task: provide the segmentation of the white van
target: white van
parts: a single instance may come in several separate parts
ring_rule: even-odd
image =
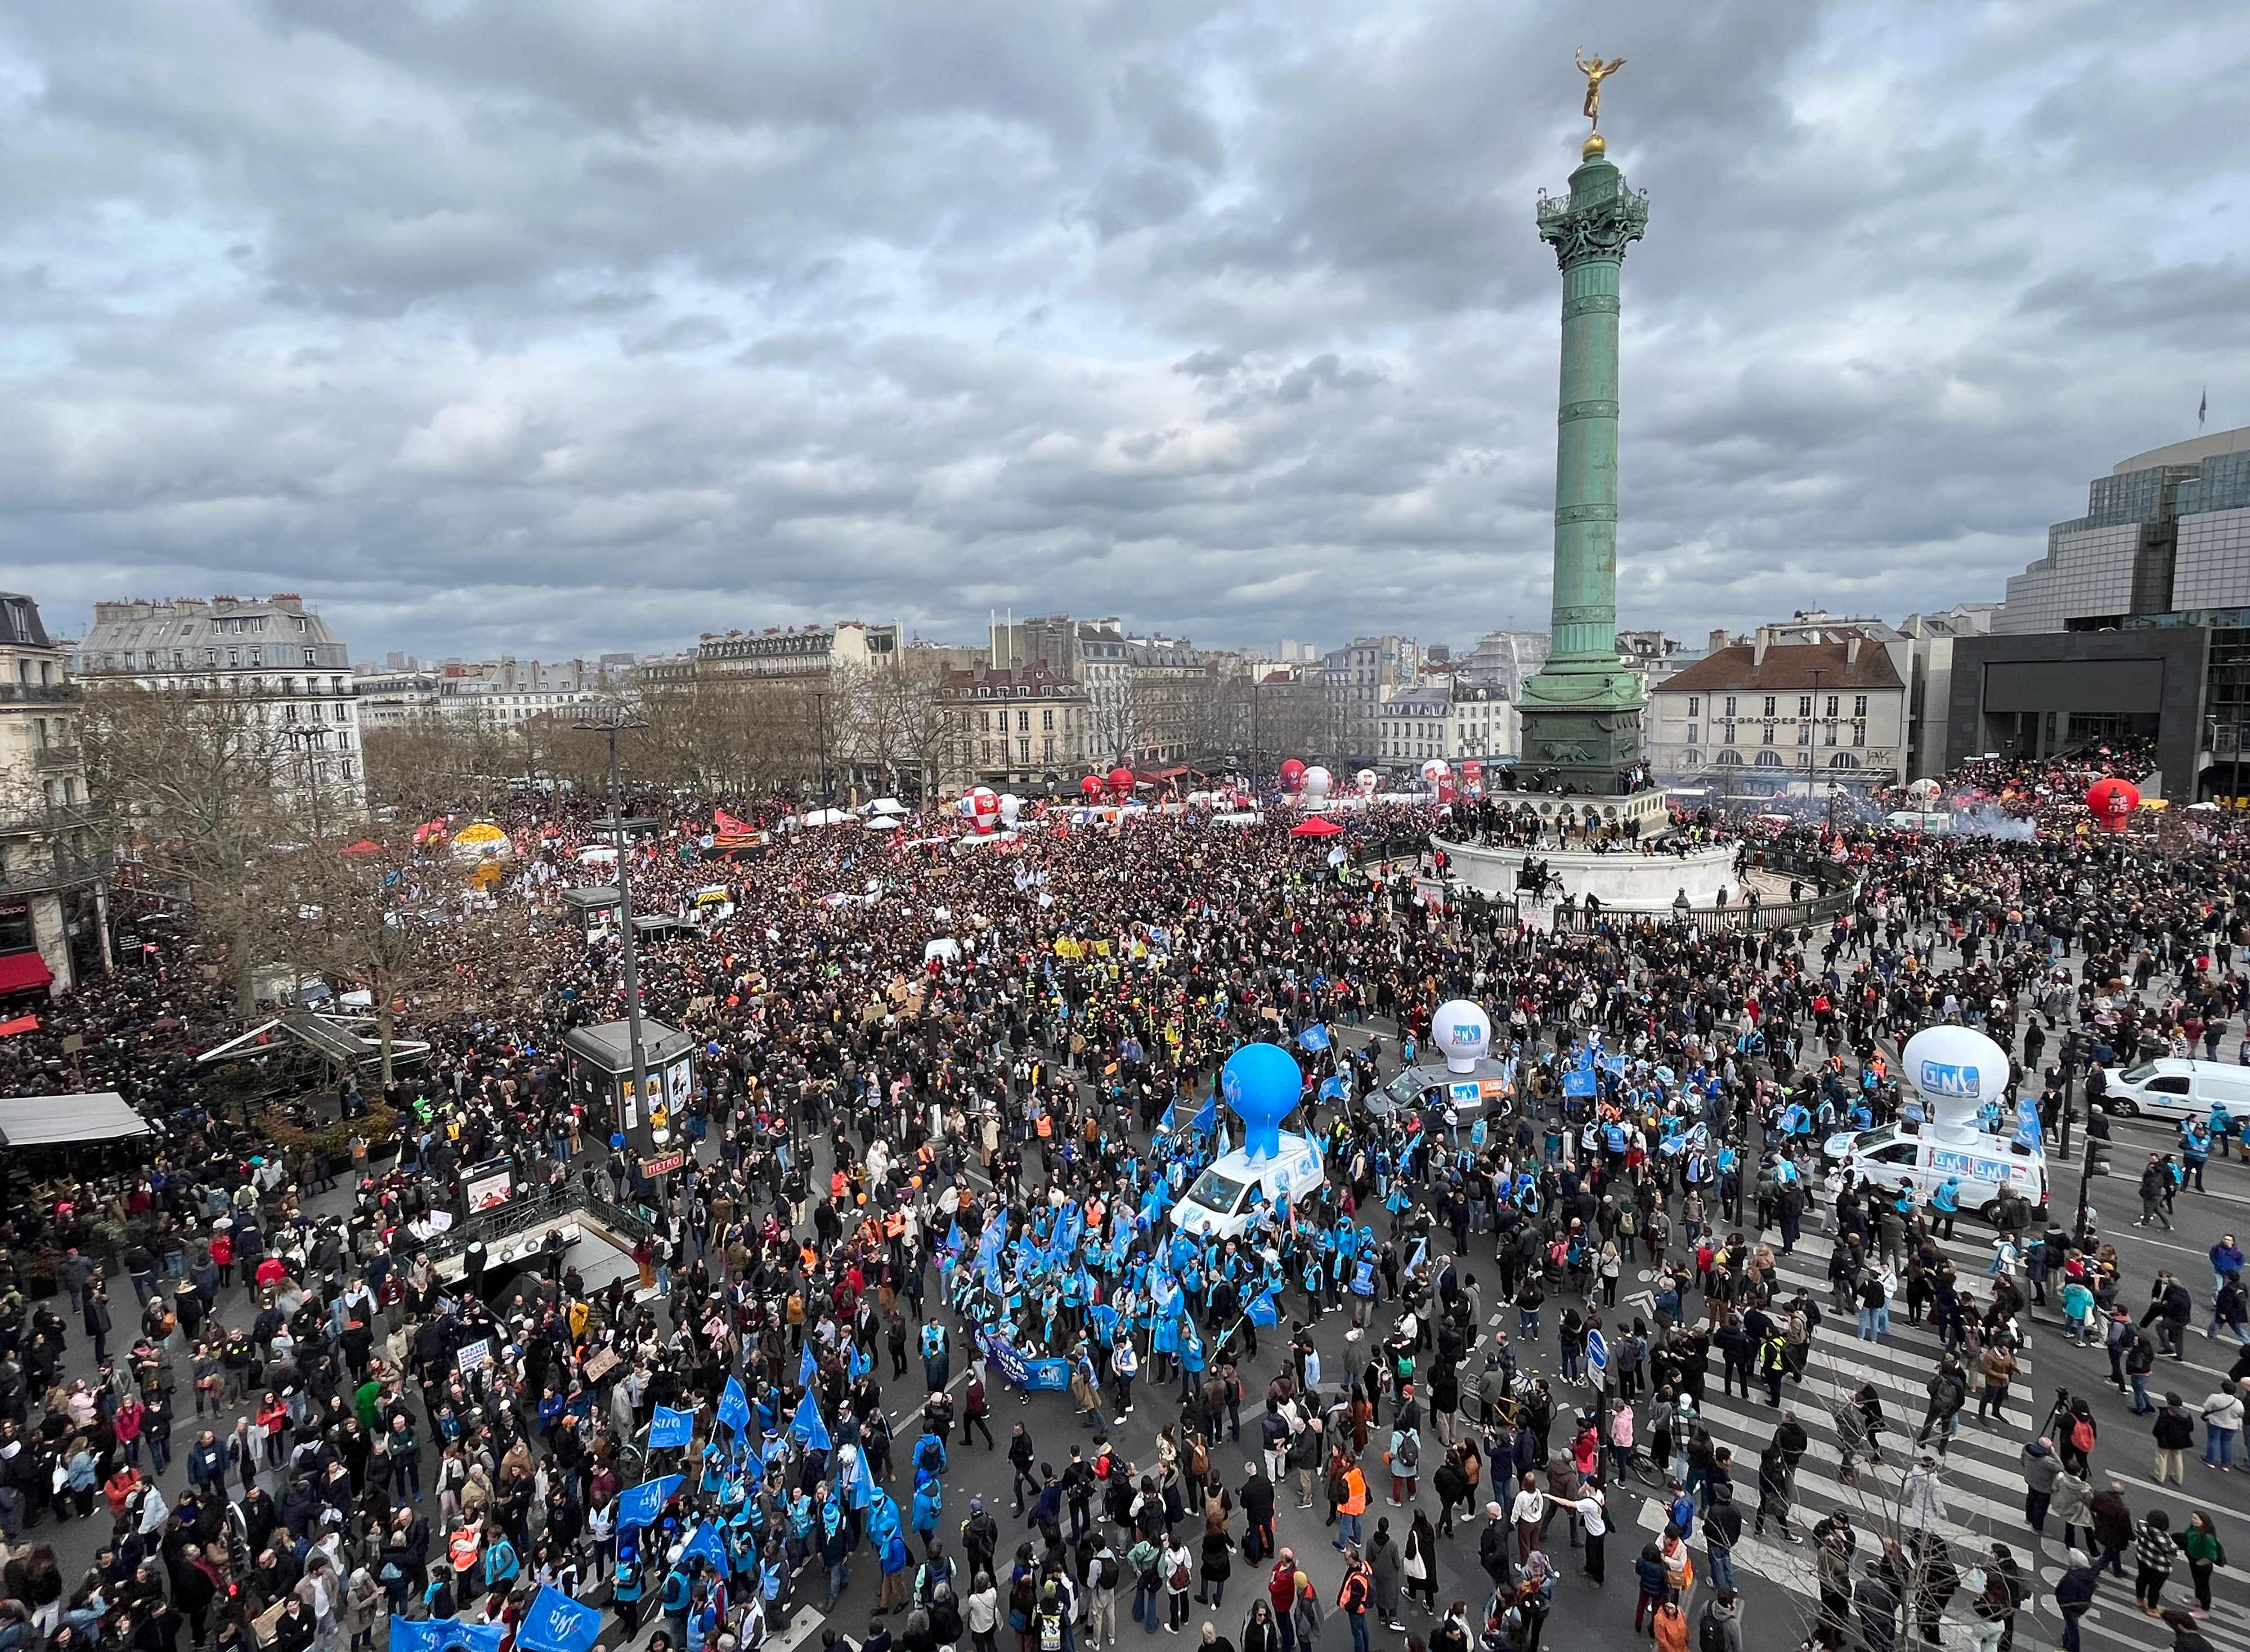
[[[1283,1133],[1278,1153],[1254,1160],[1239,1148],[1220,1157],[1204,1171],[1171,1211],[1171,1219],[1182,1232],[1225,1241],[1242,1236],[1264,1211],[1275,1208],[1285,1200],[1303,1203],[1316,1195],[1325,1182],[1324,1163],[1317,1143],[1308,1136]]]
[[[2108,1089],[2103,1101],[2111,1112],[2124,1115],[2141,1115],[2172,1120],[2207,1120],[2213,1104],[2222,1105],[2237,1122],[2250,1117],[2250,1069],[2183,1057],[2163,1057],[2128,1069],[2105,1069]]]
[[[2049,1196],[2047,1170],[2043,1153],[2019,1152],[2012,1138],[1977,1134],[1960,1141],[1942,1141],[1890,1125],[1861,1132],[1842,1132],[1826,1139],[1823,1150],[1828,1160],[1851,1170],[1862,1184],[1895,1194],[1902,1180],[1911,1187],[1918,1202],[1926,1202],[1950,1176],[1958,1180],[1960,1209],[1991,1219],[2003,1186],[2012,1187],[2038,1214],[2046,1208]]]

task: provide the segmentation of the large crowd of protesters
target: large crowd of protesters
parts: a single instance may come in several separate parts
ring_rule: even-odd
[[[1869,820],[1680,818],[1678,831],[1781,847],[1857,877],[1831,921],[1798,929],[1704,928],[1651,912],[1549,934],[1498,902],[1416,895],[1432,809],[1382,803],[1348,816],[1343,849],[1291,836],[1287,808],[1241,824],[1193,809],[1094,825],[1026,817],[1011,843],[963,850],[957,816],[783,831],[734,857],[703,847],[708,809],[627,852],[635,906],[680,920],[638,950],[642,1008],[700,1050],[682,1132],[701,1151],[662,1182],[574,1098],[560,1056],[565,1033],[625,1013],[618,942],[567,904],[597,811],[547,799],[500,817],[517,848],[495,897],[524,938],[488,1009],[406,1016],[428,1060],[340,1100],[359,1128],[349,1161],[290,1159],[199,1098],[192,1057],[243,1024],[200,972],[127,967],[0,1045],[0,1089],[19,1094],[116,1088],[169,1132],[129,1174],[53,1176],[11,1201],[10,1288],[0,1298],[0,1646],[369,1648],[394,1616],[516,1628],[542,1587],[604,1603],[611,1647],[660,1615],[673,1652],[744,1652],[872,1567],[881,1587],[866,1649],[1094,1651],[1116,1642],[1119,1594],[1146,1633],[1186,1627],[1192,1589],[1228,1652],[1286,1652],[1339,1614],[1362,1652],[1370,1616],[1434,1652],[1537,1648],[1566,1559],[1605,1587],[1606,1499],[1640,1453],[1683,1483],[1662,1537],[1626,1565],[1660,1646],[1685,1649],[1694,1537],[1708,1558],[1701,1610],[1738,1649],[1732,1476],[1695,1423],[1709,1369],[1799,1394],[1821,1304],[1771,1268],[1815,1214],[1841,1237],[1829,1308],[1872,1320],[1895,1287],[1991,1391],[2050,1286],[2086,1328],[2108,1325],[2122,1286],[2114,1249],[2005,1205],[1998,1229],[2029,1272],[1956,1278],[1930,1210],[1826,1172],[1816,1143],[1901,1114],[1884,1047],[1940,1020],[1987,1030],[2056,1124],[2068,1066],[2218,1045],[2242,1010],[2250,881],[2232,815],[2095,831],[2074,766],[1983,763],[1951,781],[2033,821],[2034,836],[1930,832]],[[1297,1055],[1326,1181],[1230,1242],[1184,1237],[1165,1218],[1221,1146],[1211,1099],[1229,1055],[1263,1038]],[[1853,1559],[1848,1525],[1820,1523],[1818,1641],[1875,1646],[1948,1608],[1997,1649],[2040,1592],[2005,1549],[1947,1559],[1954,1582],[1930,1604],[1934,1525]],[[437,1266],[431,1241],[471,1216],[468,1174],[504,1160],[519,1198],[573,1187],[640,1214],[632,1270],[591,1287],[555,1250],[522,1277],[482,1280],[476,1254]],[[2109,1490],[2065,1508],[2095,1448],[2062,1407],[2026,1468],[2102,1559],[2134,1550],[2150,1608],[2176,1562],[2195,1576],[2202,1607],[2166,1610],[2191,1647],[2218,1550],[2207,1518],[2119,1519]],[[1487,1117],[1370,1104],[1454,996],[1487,1006],[1512,1096]],[[1004,1428],[1012,1509],[948,1495],[948,1466],[1016,1406],[1024,1361],[1051,1370],[1083,1428],[1066,1455]],[[1750,1489],[1783,1533],[1804,1431],[1784,1421]],[[1275,1543],[1281,1498],[1326,1513],[1336,1559]],[[106,1532],[93,1566],[66,1576],[41,1528],[91,1518]],[[2098,1564],[2080,1556],[2056,1593],[2072,1649]],[[668,1471],[683,1476],[646,1525],[620,1519],[623,1494]],[[1618,1309],[1622,1270],[1657,1270],[1647,1311]],[[1218,1615],[1238,1560],[1253,1570],[1246,1614]],[[2167,1209],[2189,1171],[2184,1151],[2142,1198]],[[654,1420],[693,1413],[689,1446],[650,1446]],[[1482,1579],[1471,1598],[1439,1600],[1439,1565]],[[1493,841],[1534,842],[1506,813],[1481,813]],[[1152,1446],[1124,1449],[1135,1415],[1161,1419]],[[1598,1378],[1584,1364],[1591,1332],[1615,1350]],[[1345,1315],[1347,1360],[1315,1339]],[[1600,1052],[1592,1095],[1565,1081]]]

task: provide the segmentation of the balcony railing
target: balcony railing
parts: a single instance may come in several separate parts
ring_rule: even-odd
[[[106,823],[111,818],[111,809],[106,804],[89,802],[11,811],[0,810],[0,835],[17,835],[36,832],[58,831]]]
[[[83,748],[77,745],[50,746],[35,748],[32,755],[34,769],[52,771],[75,769],[82,767]]]
[[[108,851],[103,850],[86,855],[58,857],[48,864],[0,867],[0,893],[13,894],[44,892],[80,886],[102,880],[109,873],[114,860]]]
[[[83,687],[75,683],[32,685],[0,683],[0,704],[68,704],[83,700]]]

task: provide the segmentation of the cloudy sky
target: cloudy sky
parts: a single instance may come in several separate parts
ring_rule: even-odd
[[[2116,458],[2189,435],[2206,383],[2214,429],[2250,422],[2250,272],[2244,251],[2250,12],[2221,0],[2125,9],[2089,0],[1922,5],[1627,0],[1575,8],[1448,0],[673,0],[28,1],[2,12],[0,584],[34,592],[59,630],[81,626],[97,596],[301,591],[367,655],[671,650],[707,630],[859,616],[967,641],[992,607],[1107,614],[1228,646],[1392,630],[1454,642],[1547,615],[1559,284],[1531,220],[1537,188],[1562,189],[1583,135],[1575,45],[1630,59],[1605,93],[1612,155],[1652,198],[1650,233],[1625,263],[1623,618],[1688,637],[1812,605],[1886,615],[1994,597]]]

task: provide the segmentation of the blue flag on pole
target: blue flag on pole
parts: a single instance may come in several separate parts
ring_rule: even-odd
[[[868,1373],[870,1363],[864,1351],[856,1341],[852,1345],[847,1363],[847,1373],[850,1380],[856,1383]]]
[[[1315,1052],[1327,1050],[1331,1046],[1331,1036],[1329,1028],[1323,1023],[1315,1023],[1304,1029],[1299,1036],[1299,1043],[1303,1049]]]
[[[676,1564],[684,1571],[692,1559],[701,1556],[722,1578],[729,1570],[728,1560],[723,1539],[716,1525],[708,1520],[700,1524],[682,1548]]]
[[[1278,1323],[1278,1311],[1274,1292],[1268,1288],[1252,1301],[1247,1311],[1247,1316],[1252,1325],[1261,1328],[1273,1326]]]
[[[790,1431],[810,1449],[826,1451],[832,1449],[832,1440],[826,1428],[815,1395],[809,1388],[801,1398],[791,1421]]]
[[[797,1378],[797,1386],[803,1388],[809,1388],[815,1379],[817,1367],[812,1350],[811,1339],[807,1337],[802,1347]]]
[[[2029,1148],[2039,1149],[2043,1146],[2043,1131],[2039,1117],[2037,1098],[2026,1095],[2019,1098],[2018,1105],[2018,1125],[2015,1137],[2017,1142]]]
[[[1425,1236],[1419,1241],[1407,1264],[1410,1272],[1422,1263],[1428,1255],[1428,1241]]]
[[[659,1405],[655,1408],[650,1431],[649,1446],[651,1449],[685,1447],[691,1443],[694,1430],[694,1415],[692,1411],[673,1409]]]
[[[1318,1095],[1321,1099],[1339,1101],[1344,1098],[1346,1092],[1344,1082],[1340,1075],[1330,1075],[1323,1079],[1319,1087]]]
[[[619,1528],[648,1526],[655,1523],[666,1504],[682,1484],[682,1476],[673,1475],[641,1483],[620,1492],[617,1503],[616,1524]]]
[[[450,1619],[415,1621],[393,1615],[390,1620],[390,1645],[404,1652],[500,1652],[507,1635],[504,1623],[484,1624]]]
[[[1206,1098],[1191,1119],[1191,1128],[1197,1135],[1211,1132],[1217,1128],[1218,1120],[1216,1092],[1212,1097]]]
[[[550,1586],[543,1586],[525,1614],[517,1633],[516,1644],[528,1652],[590,1652],[598,1637],[604,1614],[583,1605]]]
[[[846,1499],[854,1509],[863,1509],[868,1506],[876,1495],[876,1488],[866,1460],[864,1448],[858,1448],[854,1452]]]
[[[724,1387],[717,1408],[717,1417],[721,1423],[739,1434],[749,1421],[750,1414],[748,1398],[738,1376],[730,1376]]]

